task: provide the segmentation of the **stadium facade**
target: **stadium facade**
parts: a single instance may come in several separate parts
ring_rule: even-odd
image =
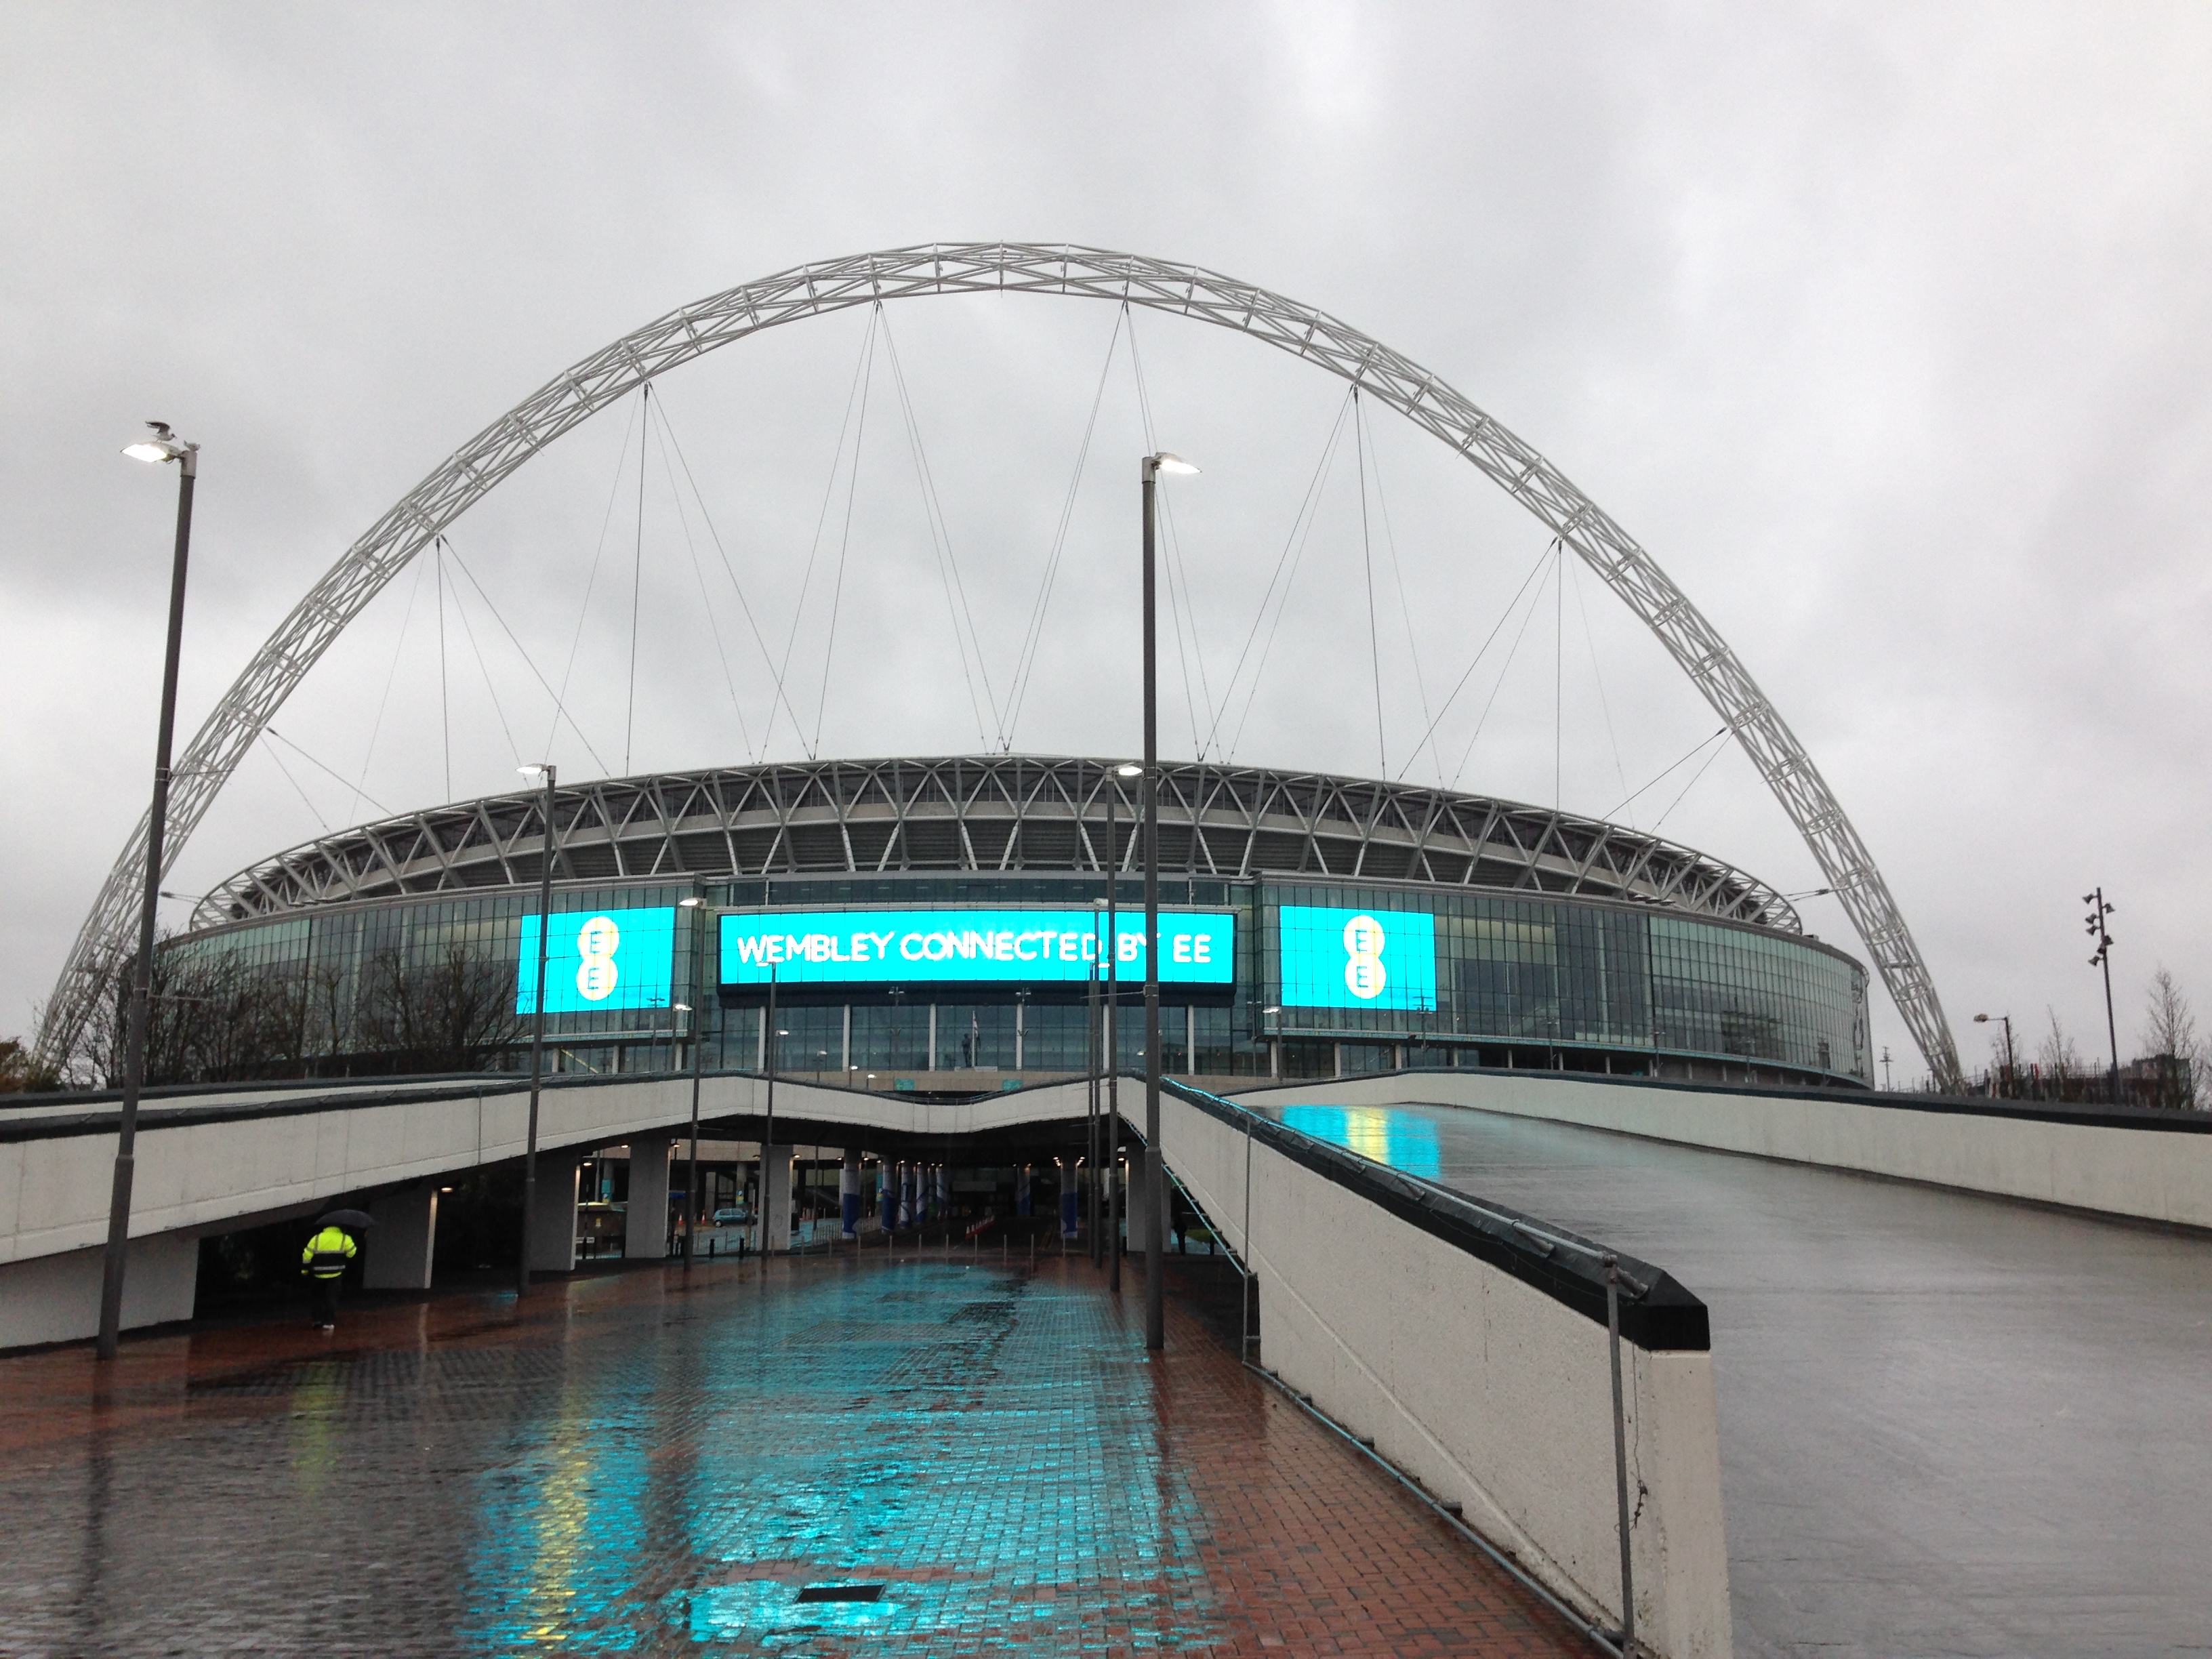
[[[556,1068],[608,1072],[689,1068],[695,1032],[708,1068],[760,1068],[773,981],[778,1070],[881,1089],[961,1093],[1086,1069],[1093,997],[1109,972],[1120,988],[1120,1062],[1140,1066],[1144,950],[1136,784],[1099,759],[1000,756],[767,764],[562,786],[550,835],[535,789],[412,813],[325,836],[248,867],[210,892],[163,958],[166,972],[218,972],[269,989],[294,1011],[294,1058],[317,1073],[395,1069],[416,1026],[468,1023],[468,1063],[507,1070],[522,1062],[536,990],[538,885],[550,845],[556,878],[545,1006]],[[1170,763],[1161,773],[1163,1047],[1169,1072],[1202,1079],[1317,1078],[1419,1066],[1533,1067],[1702,1079],[1861,1085],[1871,1083],[1864,968],[1808,933],[1781,893],[1718,860],[1625,826],[1455,791],[1254,767]],[[1110,950],[1103,909],[1111,869],[1117,913]]]

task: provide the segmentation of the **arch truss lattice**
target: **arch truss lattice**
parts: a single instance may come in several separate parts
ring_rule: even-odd
[[[710,351],[781,324],[903,297],[1001,292],[1092,298],[1170,313],[1242,332],[1346,380],[1436,436],[1496,483],[1578,556],[1650,629],[1729,727],[1796,828],[1847,914],[1940,1085],[1955,1087],[1960,1074],[1953,1040],[1924,961],[1873,858],[1808,753],[1718,632],[1636,541],[1544,457],[1431,371],[1324,312],[1204,268],[1089,247],[1006,243],[930,245],[859,255],[793,268],[671,311],[563,371],[464,445],[381,516],[312,587],[229,688],[185,750],[171,796],[165,874],[248,749],[334,640],[422,549],[534,453],[643,383]],[[82,926],[40,1024],[40,1054],[58,1061],[73,1049],[106,973],[128,951],[146,842],[143,815]]]

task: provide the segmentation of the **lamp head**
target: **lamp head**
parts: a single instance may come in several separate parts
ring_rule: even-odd
[[[149,421],[147,435],[124,447],[121,453],[135,459],[155,464],[173,461],[183,461],[186,471],[191,471],[198,446],[179,439],[166,422]]]
[[[1158,472],[1177,475],[1196,475],[1200,471],[1195,465],[1170,452],[1161,452],[1149,458],[1152,467]]]
[[[554,764],[550,763],[535,763],[520,765],[517,769],[520,775],[535,781],[543,780],[550,782],[555,779],[556,769]]]
[[[680,1001],[671,1004],[672,1012],[694,1012],[690,1005]]]
[[[1134,763],[1125,763],[1117,766],[1115,770],[1117,776],[1126,779],[1131,779],[1141,777],[1143,769],[1141,766]]]
[[[1973,1018],[1974,1023],[1989,1023],[1990,1017],[1985,1013],[1977,1013]]]
[[[701,908],[704,902],[702,899],[696,896],[683,897],[678,902],[680,908]]]

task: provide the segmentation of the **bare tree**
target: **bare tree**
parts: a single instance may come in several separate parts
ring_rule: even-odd
[[[381,1069],[431,1072],[476,1069],[519,1040],[526,1027],[514,1008],[514,976],[510,965],[487,958],[459,940],[448,942],[441,954],[427,963],[393,950],[378,953],[365,965],[361,1006],[362,1046],[377,1053]]]
[[[2160,964],[2149,982],[2141,1042],[2158,1076],[2158,1105],[2190,1109],[2206,1097],[2202,1088],[2208,1058],[2190,1002],[2172,974]]]
[[[40,1062],[33,1053],[18,1040],[0,1040],[0,1094],[50,1091],[62,1087],[62,1080],[56,1070]]]
[[[2037,1060],[2046,1077],[2057,1082],[2062,1095],[2066,1087],[2081,1077],[2085,1069],[2073,1038],[2065,1032],[2053,1008],[2045,1006],[2049,1029],[2039,1048]]]

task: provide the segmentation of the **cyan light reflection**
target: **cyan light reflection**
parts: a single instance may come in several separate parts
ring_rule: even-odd
[[[1286,1106],[1280,1114],[1285,1126],[1308,1136],[1344,1147],[1359,1156],[1411,1175],[1433,1180],[1441,1179],[1440,1153],[1435,1125],[1425,1118],[1393,1107]]]
[[[625,1650],[636,1645],[641,1636],[625,1611],[635,1597],[642,1559],[643,1498],[653,1468],[627,1393],[613,1377],[572,1375],[564,1380],[559,1403],[509,1468],[488,1474],[481,1486],[483,1511],[471,1575],[477,1589],[471,1636],[494,1654],[541,1649]]]

